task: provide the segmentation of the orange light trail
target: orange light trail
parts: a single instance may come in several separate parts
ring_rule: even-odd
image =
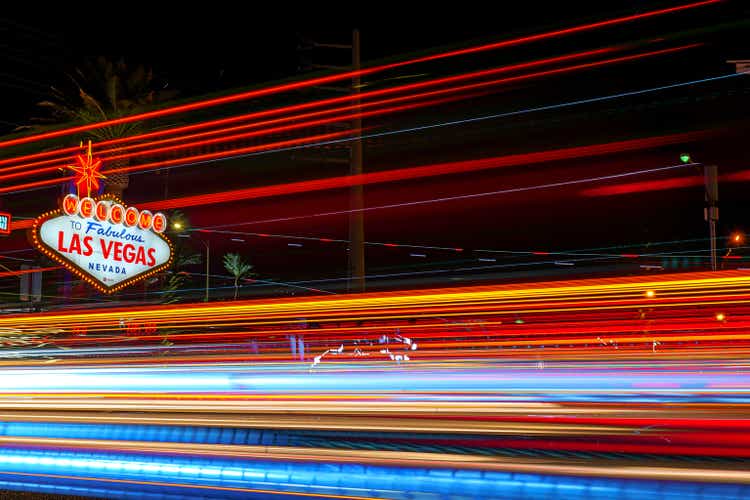
[[[381,358],[381,335],[407,336],[420,346],[416,355],[428,358],[507,356],[497,350],[521,345],[538,355],[555,357],[565,349],[578,349],[578,354],[608,351],[622,344],[622,354],[651,352],[652,344],[658,341],[664,353],[684,342],[698,342],[695,353],[721,343],[734,342],[737,349],[750,349],[750,309],[744,306],[750,298],[750,274],[739,270],[722,272],[621,278],[399,292],[381,292],[348,297],[330,296],[299,299],[276,299],[220,303],[47,313],[0,316],[0,331],[7,328],[9,337],[33,334],[38,328],[54,328],[58,333],[44,334],[45,342],[54,342],[61,346],[80,346],[88,343],[133,345],[162,341],[167,333],[172,343],[223,342],[254,338],[262,350],[257,356],[217,351],[202,360],[261,359],[290,360],[290,353],[280,338],[304,333],[309,347],[324,350],[339,343],[357,343],[360,354]],[[318,323],[318,328],[299,330],[299,318]],[[726,320],[717,323],[715,314],[732,309]],[[184,362],[200,362],[201,357],[175,357]],[[138,323],[152,329],[151,334],[138,330]],[[658,290],[656,297],[645,296],[647,290]],[[520,326],[512,321],[519,316],[526,319]],[[396,339],[387,343],[401,350]],[[129,331],[128,322],[138,322]],[[125,363],[139,362],[137,357]]]

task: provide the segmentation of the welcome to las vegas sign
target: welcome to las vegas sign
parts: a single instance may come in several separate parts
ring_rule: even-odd
[[[61,208],[44,214],[35,220],[31,233],[32,243],[44,254],[104,293],[112,293],[167,268],[172,263],[172,244],[162,234],[167,227],[166,215],[127,207],[115,198],[104,197],[97,199],[87,196],[80,198],[74,194],[69,194],[63,199]]]

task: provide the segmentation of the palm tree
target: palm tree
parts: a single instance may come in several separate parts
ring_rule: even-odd
[[[253,266],[245,262],[243,262],[240,255],[235,253],[229,253],[224,255],[223,262],[225,269],[234,276],[234,286],[235,290],[234,295],[234,300],[237,300],[239,289],[239,280],[252,274],[250,272]]]
[[[112,119],[145,111],[153,107],[155,103],[174,97],[177,92],[165,90],[166,86],[157,91],[152,70],[140,65],[133,67],[127,65],[123,59],[113,61],[103,57],[87,61],[71,75],[69,88],[59,89],[51,87],[51,98],[37,104],[48,110],[49,116],[45,118],[37,118],[32,121],[39,123],[55,123],[64,122],[93,123]],[[90,130],[88,134],[94,141],[101,140],[115,139],[132,135],[142,130],[143,123],[137,121]],[[129,186],[129,175],[126,173],[108,174],[105,183],[105,191],[117,195],[122,199],[123,191]],[[121,168],[129,164],[129,159],[121,159],[108,164],[108,169]]]

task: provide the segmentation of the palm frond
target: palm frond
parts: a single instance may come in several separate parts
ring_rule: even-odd
[[[52,121],[73,121],[87,123],[93,123],[139,112],[146,109],[155,102],[174,97],[175,93],[171,90],[163,93],[152,88],[153,82],[153,71],[142,65],[131,67],[122,59],[112,60],[101,56],[94,59],[89,59],[66,75],[69,84],[60,88],[50,87],[50,97],[37,105],[46,111],[44,117],[31,118],[31,122]],[[114,139],[134,134],[141,130],[142,125],[139,121],[90,131],[89,135],[98,139]]]
[[[197,253],[192,253],[194,254],[180,255],[176,262],[175,267],[181,267],[198,264],[201,262],[201,254]]]
[[[98,100],[86,92],[79,86],[79,95],[83,103],[83,109],[88,111],[92,110],[96,110],[101,116],[101,120],[107,120],[108,117]]]
[[[229,253],[224,255],[223,262],[225,269],[237,279],[240,279],[248,275],[253,268],[253,266],[243,261],[240,255],[235,253]]]
[[[107,79],[106,86],[106,94],[109,106],[110,106],[116,114],[118,111],[118,93],[119,79],[117,75],[112,75]]]

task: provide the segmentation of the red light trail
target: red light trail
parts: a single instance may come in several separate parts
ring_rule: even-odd
[[[78,133],[99,128],[145,120],[207,108],[295,90],[302,89],[375,73],[408,65],[453,57],[524,44],[616,25],[719,3],[723,0],[705,0],[683,5],[586,24],[564,29],[463,49],[423,57],[364,69],[274,86],[207,100],[100,122],[68,128],[0,142],[0,148],[29,143]]]
[[[669,179],[635,182],[616,185],[591,188],[581,191],[582,195],[591,197],[608,196],[664,190],[698,186],[703,185],[704,181],[702,176],[689,176]]]
[[[26,269],[11,271],[6,271],[0,272],[0,278],[4,277],[17,276],[39,272],[44,272],[62,269],[62,266],[51,266],[53,267],[35,268]]]
[[[6,476],[76,479],[65,467],[88,467],[87,481],[97,481],[92,463],[97,460],[105,479],[152,486],[187,487],[189,481],[164,482],[115,478],[129,457],[162,457],[139,470],[202,475],[199,487],[208,489],[205,474],[241,478],[241,462],[313,462],[330,468],[332,462],[427,468],[574,476],[682,481],[702,495],[750,482],[750,476],[734,459],[729,467],[717,457],[748,458],[750,384],[750,273],[741,270],[672,274],[652,273],[619,277],[329,295],[290,298],[161,304],[121,302],[113,308],[87,306],[0,316],[0,358],[0,412],[3,420],[20,425],[5,426],[0,441]],[[376,117],[462,99],[467,92],[494,93],[492,87],[687,50],[699,43],[519,74],[521,70],[608,53],[622,48],[600,49],[326,100],[283,107],[99,143],[104,162],[148,157],[143,165],[112,166],[110,174],[174,167],[327,142],[345,142],[370,127],[324,134],[310,129],[356,118]],[[699,131],[508,155],[396,168],[359,175],[330,177],[138,203],[144,209],[172,209],[382,184],[605,155],[684,143],[709,137],[714,131]],[[552,38],[721,2],[709,0],[433,55],[357,71],[269,87],[129,117],[2,142],[3,148],[125,122],[193,111],[400,67]],[[631,269],[656,254],[641,253],[639,245],[608,247],[608,253],[554,252],[545,244],[528,251],[479,250],[445,246],[453,263],[488,255],[521,254],[526,261],[551,263],[557,255],[627,259]],[[71,147],[0,161],[0,182],[54,172]],[[239,429],[291,438],[279,446],[252,445],[181,442],[187,426],[213,428],[222,439]],[[699,186],[703,179],[692,176],[609,185],[578,191],[584,196],[605,196]],[[696,166],[691,164],[625,173],[505,189],[509,192],[577,184]],[[77,433],[96,428],[98,436],[21,434],[22,423],[39,423],[32,429],[60,433],[63,425],[74,422]],[[485,193],[449,196],[363,208],[374,209],[497,194],[490,186]],[[39,179],[0,188],[0,193],[55,185],[70,179]],[[393,240],[366,243],[389,248],[382,253],[404,254],[416,246]],[[180,159],[165,155],[223,142],[225,151],[190,152]],[[272,137],[262,144],[226,144],[290,131],[302,137]],[[233,458],[230,466],[198,465],[200,457]],[[0,272],[2,278],[60,269],[48,267]],[[705,463],[676,464],[680,456],[706,457]],[[223,491],[275,493],[239,487],[239,478]],[[748,180],[745,171],[725,174],[724,180]],[[323,243],[350,243],[346,240],[305,237]],[[183,470],[180,464],[166,454],[192,460]],[[527,452],[544,458],[501,458]],[[136,427],[154,427],[137,441]],[[295,238],[284,235],[248,233],[263,238]],[[303,434],[306,445],[289,444]],[[204,237],[218,231],[198,227]],[[14,221],[13,230],[33,221]],[[520,71],[497,80],[492,75]],[[146,289],[131,294],[145,300]]]
[[[227,191],[223,192],[142,203],[138,204],[150,210],[178,208],[294,194],[349,187],[356,185],[367,185],[479,171],[483,170],[610,154],[680,143],[707,137],[711,132],[689,132],[685,133],[592,145],[513,155],[403,168],[351,176],[343,176],[284,184]]]
[[[138,204],[145,209],[171,209],[294,194],[349,187],[356,185],[366,185],[478,171],[490,169],[609,154],[641,149],[652,148],[696,140],[710,136],[712,132],[700,131],[607,143],[506,156],[462,161],[397,169],[354,176],[343,176],[284,184],[249,188],[149,202]],[[12,230],[31,228],[32,220],[13,220]],[[61,181],[55,179],[26,184],[26,186],[50,185]],[[171,160],[176,163],[185,161],[185,159]],[[153,164],[144,167],[152,168]]]
[[[735,271],[559,281],[295,298],[74,310],[0,316],[3,341],[18,339],[54,347],[16,349],[0,360],[3,383],[0,407],[10,421],[133,423],[240,426],[347,432],[399,432],[396,442],[498,449],[736,457],[747,457],[746,391],[750,385],[745,361],[750,351],[750,273]],[[43,442],[33,437],[21,442],[31,445],[117,448],[122,442]],[[409,352],[409,359],[395,365],[389,355]],[[304,342],[304,352],[290,352],[291,339]],[[309,369],[314,357],[336,350]],[[169,368],[162,367],[169,350]]]
[[[506,78],[464,86],[461,90],[477,89],[490,86],[565,73],[582,69],[588,69],[610,64],[630,61],[644,58],[672,53],[700,46],[700,44],[691,44],[683,46],[636,54],[560,68]],[[278,147],[284,147],[313,142],[314,137],[285,142],[253,147],[258,149],[243,148],[225,151],[220,153],[205,154],[182,158],[106,170],[107,174],[146,170],[178,165],[182,163],[201,162],[254,151],[271,150]],[[126,155],[103,158],[109,160],[135,156],[141,156],[156,152],[172,152],[178,149],[196,147],[207,144],[212,144],[229,140],[236,140],[239,137],[219,138],[189,143]],[[69,181],[70,178],[57,179],[32,182],[0,188],[0,193],[4,193],[59,184]],[[59,167],[46,167],[35,171],[11,174],[0,176],[0,180],[55,170]],[[295,124],[275,129],[276,132],[292,128],[305,128],[300,124]],[[314,122],[320,124],[328,122],[340,121],[342,117],[336,117]],[[242,134],[238,137],[261,135],[269,131],[258,131],[246,134]]]
[[[355,129],[346,131],[323,134],[259,145],[234,149],[227,154],[226,151],[210,153],[206,153],[185,158],[179,158],[130,167],[107,170],[106,174],[178,165],[193,162],[199,162],[218,159],[233,155],[246,154],[250,153],[300,145],[338,138],[358,133]],[[74,179],[72,176],[67,178],[49,179],[0,188],[0,193],[7,193],[15,191],[61,184]]]
[[[194,124],[98,142],[97,147],[115,145],[150,138],[186,132],[253,119],[263,118],[357,100],[364,100],[376,97],[464,81],[512,71],[604,54],[626,47],[611,47],[505,66],[496,68],[377,90],[362,92],[356,95],[349,95],[292,105]],[[257,127],[274,125],[300,119],[318,117],[345,111],[356,111],[362,108],[395,103],[415,99],[474,89],[477,85],[468,85],[366,103],[356,104],[333,109],[257,122],[185,136],[101,150],[96,153],[100,155],[136,148],[141,148],[240,130],[247,127]],[[73,152],[77,148],[65,148],[59,150],[0,160],[0,165],[40,157]],[[61,160],[53,158],[48,160],[2,168],[0,172],[12,172],[29,167],[55,164]],[[0,180],[56,170],[57,166],[51,168],[0,176]],[[490,82],[478,86],[491,86]]]
[[[700,186],[705,182],[703,176],[688,176],[665,179],[627,183],[599,187],[582,190],[580,194],[584,196],[594,197],[603,196],[611,196],[673,189],[677,189]],[[724,182],[745,182],[750,181],[750,170],[743,170],[722,175],[718,178]]]

